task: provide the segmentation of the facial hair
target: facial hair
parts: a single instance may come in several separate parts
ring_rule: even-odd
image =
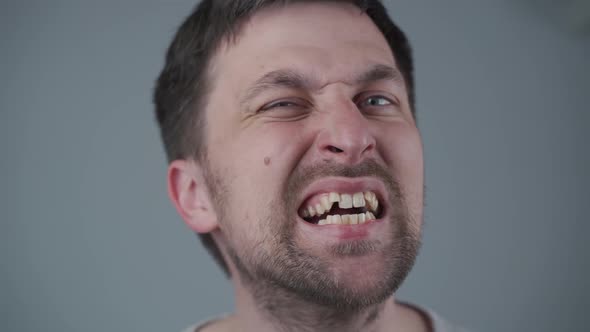
[[[270,312],[280,310],[287,304],[297,300],[327,308],[331,308],[340,313],[354,313],[376,304],[382,303],[397,290],[413,266],[420,247],[420,228],[417,220],[413,220],[400,187],[388,170],[371,159],[357,165],[325,164],[297,168],[288,178],[281,195],[271,201],[265,211],[273,211],[267,215],[259,217],[260,230],[264,230],[264,238],[259,242],[238,249],[230,240],[225,245],[227,252],[239,273],[239,278],[251,291],[258,304]],[[389,207],[390,219],[381,221],[390,223],[388,239],[387,244],[377,240],[362,240],[338,244],[327,248],[327,252],[333,257],[348,257],[376,254],[383,265],[382,276],[375,276],[375,282],[369,287],[361,290],[338,283],[330,269],[330,261],[325,258],[312,255],[295,243],[295,228],[298,221],[293,219],[293,211],[297,211],[297,198],[299,193],[313,181],[328,176],[353,177],[373,177],[383,181],[388,192],[389,202],[381,202]],[[233,232],[227,211],[231,209],[232,192],[230,187],[223,176],[207,163],[206,172],[207,184],[212,196],[220,224],[229,226],[223,232]],[[231,233],[226,239],[232,239]],[[267,250],[259,248],[272,248]]]

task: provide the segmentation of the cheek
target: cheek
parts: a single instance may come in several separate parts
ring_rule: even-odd
[[[239,228],[242,232],[259,231],[261,220],[269,218],[276,209],[277,201],[283,194],[284,187],[290,174],[301,156],[302,146],[298,127],[282,123],[272,123],[245,128],[238,134],[231,134],[227,136],[218,137],[209,144],[211,162],[215,163],[216,168],[223,171],[223,179],[229,186],[231,201],[225,210],[231,220],[232,228]]]
[[[296,166],[306,150],[301,126],[293,123],[266,123],[250,128],[242,134],[238,141],[239,146],[235,149],[236,156],[239,155],[242,162],[241,169],[252,187],[259,189],[261,185],[268,190],[279,190],[281,185],[285,184],[289,175]]]
[[[424,174],[423,153],[422,142],[418,131],[415,127],[401,126],[394,130],[390,130],[386,142],[392,142],[386,145],[384,153],[387,164],[391,166],[394,176],[399,183],[407,200],[408,206],[414,214],[421,215],[423,200]]]

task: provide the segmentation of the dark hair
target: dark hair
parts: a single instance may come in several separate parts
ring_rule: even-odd
[[[166,54],[165,65],[157,80],[153,98],[157,120],[159,125],[164,146],[169,162],[178,159],[192,159],[201,160],[205,151],[204,122],[204,109],[209,91],[208,66],[215,52],[222,41],[236,36],[242,22],[262,9],[266,7],[313,0],[202,0],[179,28]],[[411,110],[415,112],[413,64],[410,44],[405,35],[390,18],[384,6],[377,0],[314,0],[318,2],[342,2],[354,4],[366,13],[383,34],[389,45],[406,83]],[[210,234],[200,234],[201,241],[223,269],[229,275],[227,267],[219,250]]]

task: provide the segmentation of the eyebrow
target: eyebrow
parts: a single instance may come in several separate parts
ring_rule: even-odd
[[[319,81],[316,77],[308,77],[297,71],[292,69],[278,69],[265,74],[256,81],[247,91],[241,100],[242,104],[255,97],[264,91],[270,89],[288,88],[306,90],[317,90],[321,87]],[[397,85],[403,85],[403,77],[399,70],[388,65],[378,64],[372,66],[367,70],[352,80],[356,85],[365,85],[380,81],[390,81]]]
[[[390,81],[399,85],[403,85],[404,80],[401,72],[397,69],[388,65],[378,64],[372,66],[369,70],[363,73],[355,80],[357,85],[364,85],[372,83],[379,81]]]
[[[245,102],[255,97],[264,91],[270,89],[284,88],[301,89],[311,89],[314,85],[313,80],[294,70],[288,69],[279,69],[267,73],[258,79],[247,91],[241,102]]]

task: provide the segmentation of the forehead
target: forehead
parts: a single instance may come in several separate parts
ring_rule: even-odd
[[[210,73],[215,82],[214,87],[232,88],[239,89],[269,71],[288,68],[297,70],[320,78],[326,84],[331,82],[344,81],[375,64],[383,64],[395,67],[394,57],[383,35],[368,16],[352,4],[329,2],[301,2],[284,6],[276,6],[263,9],[244,22],[235,39],[223,43],[213,58]]]

